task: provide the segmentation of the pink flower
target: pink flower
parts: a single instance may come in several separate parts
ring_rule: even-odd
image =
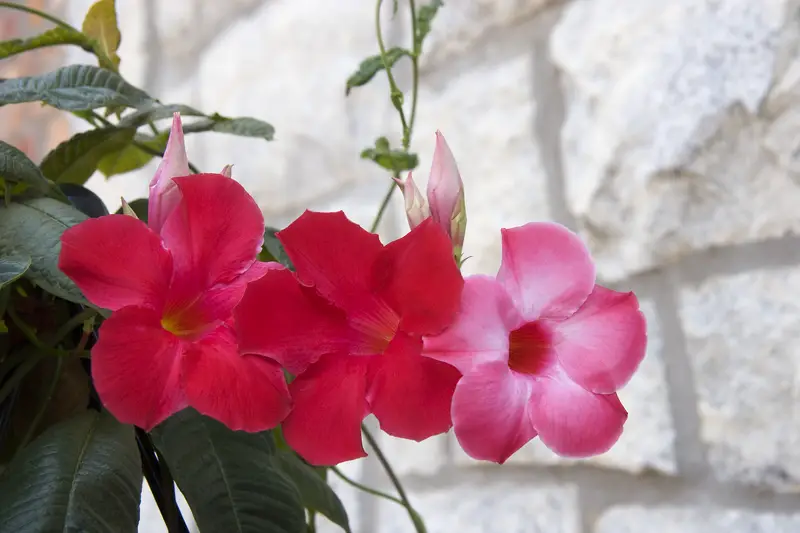
[[[496,278],[475,275],[465,280],[461,311],[454,324],[440,336],[426,337],[424,355],[455,365],[464,375],[454,393],[452,411],[455,435],[466,453],[474,458],[502,463],[537,434],[545,444],[559,455],[581,457],[606,452],[620,437],[627,414],[615,392],[628,381],[645,355],[646,324],[634,293],[618,293],[595,284],[595,269],[587,249],[576,235],[558,224],[532,223],[503,231],[503,260]]]
[[[242,350],[277,359],[296,377],[289,386],[295,407],[283,423],[283,433],[290,446],[313,465],[330,465],[364,456],[359,424],[371,412],[379,419],[382,429],[393,436],[419,440],[447,431],[452,425],[450,414],[451,396],[461,374],[452,366],[421,356],[422,335],[439,333],[449,325],[457,313],[464,281],[451,255],[450,244],[444,232],[429,219],[402,238],[384,246],[377,237],[348,220],[342,212],[318,213],[308,211],[277,235],[297,271],[274,270],[250,285],[235,314]]]
[[[124,215],[112,215],[86,220],[63,233],[59,265],[94,305],[113,311],[100,327],[98,343],[92,348],[92,377],[101,401],[119,420],[149,430],[183,407],[191,406],[237,430],[258,431],[276,426],[290,410],[290,401],[282,370],[276,362],[262,356],[240,355],[233,328],[232,311],[242,297],[248,283],[278,265],[256,262],[263,241],[264,221],[258,205],[236,181],[216,173],[174,178],[175,159],[186,161],[176,147],[182,148],[179,119],[176,115],[170,143],[172,147],[151,187],[149,227],[136,218]]]

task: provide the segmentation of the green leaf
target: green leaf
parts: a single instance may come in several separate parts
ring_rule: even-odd
[[[268,141],[273,141],[275,131],[273,126],[263,121],[249,117],[231,118],[220,115],[216,113],[208,117],[189,124],[185,124],[183,128],[184,133],[192,133],[212,131],[220,133],[225,133],[240,136],[262,138]]]
[[[0,255],[25,254],[31,258],[31,264],[24,276],[50,293],[76,303],[84,304],[88,303],[74,283],[58,269],[58,258],[61,247],[60,237],[67,228],[87,219],[85,215],[70,205],[48,198],[35,198],[13,203],[8,206],[0,206]]]
[[[264,236],[264,242],[262,251],[259,256],[259,261],[275,261],[292,270],[295,270],[282,244],[276,236],[276,234],[279,230],[266,226]]]
[[[439,9],[444,5],[442,0],[431,0],[430,2],[419,9],[417,15],[417,34],[416,39],[418,50],[431,30],[431,24]]]
[[[386,137],[381,137],[376,140],[374,148],[369,148],[362,151],[361,158],[370,160],[375,162],[380,166],[395,173],[416,168],[419,162],[417,155],[401,150],[392,150]]]
[[[163,105],[155,103],[145,108],[140,109],[122,118],[118,124],[118,127],[139,127],[148,123],[148,122],[171,118],[175,112],[180,113],[182,117],[191,116],[196,116],[205,117],[205,114],[187,105],[177,104]]]
[[[31,264],[31,258],[23,253],[13,252],[3,254],[0,258],[0,289],[13,282],[19,278],[27,271]]]
[[[349,77],[346,83],[346,95],[349,95],[352,88],[365,85],[379,72],[386,69],[381,55],[376,55],[368,58],[361,62],[356,72]],[[407,50],[398,47],[394,47],[386,51],[386,60],[389,68],[393,67],[396,62],[404,56],[409,55]]]
[[[151,161],[155,156],[151,153],[143,150],[135,144],[129,144],[116,151],[106,155],[98,162],[97,167],[107,178],[117,175],[133,171],[143,167]],[[170,133],[166,131],[155,137],[138,134],[134,136],[133,140],[158,152],[163,153]]]
[[[297,489],[287,477],[274,466],[272,458],[275,452],[275,444],[270,433],[250,433],[233,431],[216,421],[202,415],[191,409],[187,409],[168,419],[152,432],[157,447],[165,457],[175,480],[190,506],[200,531],[209,532],[266,533],[305,533],[305,513]]]
[[[285,475],[293,481],[300,493],[303,504],[306,508],[322,514],[345,531],[350,532],[349,520],[345,509],[339,498],[326,481],[324,475],[324,469],[317,469],[303,461],[295,452],[287,450],[285,451],[278,451],[274,457],[275,464]]]
[[[59,145],[45,157],[41,164],[41,169],[46,177],[58,183],[65,183],[84,184],[98,168],[99,162],[109,154],[117,153],[127,147],[133,139],[136,130],[132,128],[121,129],[114,127],[107,127],[79,133]]]
[[[127,83],[117,74],[109,70],[89,65],[71,65],[40,76],[6,79],[0,82],[0,106],[8,104],[42,101],[61,110],[79,111],[111,106],[120,106],[136,108],[151,104],[155,101],[145,92]]]
[[[128,203],[129,207],[133,210],[136,215],[138,219],[146,223],[148,219],[148,199],[144,198],[139,198],[141,199],[136,199]],[[121,206],[116,212],[116,214],[123,214],[123,209]]]
[[[0,42],[0,60],[5,59],[14,55],[28,51],[51,46],[66,45],[77,45],[87,51],[92,51],[92,45],[89,39],[81,33],[74,30],[63,27],[56,27],[35,36],[25,39],[13,39]]]
[[[26,184],[43,193],[52,194],[55,192],[57,197],[63,198],[63,195],[55,189],[52,183],[48,181],[37,166],[21,151],[13,146],[1,141],[0,142],[0,177],[9,182]]]
[[[94,41],[93,46],[102,67],[118,72],[120,59],[117,53],[121,39],[121,35],[117,23],[115,0],[99,0],[91,6],[83,22],[82,29],[83,33]]]
[[[136,533],[139,519],[139,507],[142,484],[141,464],[135,443],[133,427],[121,424],[108,414],[89,411],[49,428],[20,453],[0,477],[0,531],[20,533],[71,532],[108,533]]]

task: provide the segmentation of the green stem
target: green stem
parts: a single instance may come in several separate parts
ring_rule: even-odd
[[[56,367],[46,395],[27,431],[25,435],[17,448],[16,454],[23,450],[33,437],[55,393],[57,385],[62,373],[63,367],[63,359],[59,357],[56,361]]]
[[[385,471],[398,494],[402,504],[407,511],[413,523],[417,533],[428,533],[419,514],[412,507],[405,491],[399,479],[395,473],[388,460],[378,445],[376,440],[371,434],[366,425],[362,423],[361,428],[363,434]]]
[[[0,388],[0,403],[2,403],[11,393],[17,385],[39,362],[43,357],[41,353],[35,352],[29,354],[16,369],[16,370]]]
[[[307,533],[316,533],[316,512],[312,510],[308,510],[308,514]]]
[[[395,188],[397,185],[393,179],[381,203],[378,211],[374,219],[370,229],[370,233],[375,233],[387,208],[390,201]]]
[[[392,97],[392,101],[399,114],[402,123],[404,144],[409,130],[408,126],[402,106],[402,101],[395,101],[395,95],[399,94],[403,96],[396,83],[387,58],[387,54],[382,34],[381,23],[381,9],[383,0],[378,0],[376,6],[375,20],[376,34],[381,57],[390,87]]]
[[[87,320],[97,315],[97,311],[95,309],[87,308],[80,313],[72,317],[57,330],[53,338],[52,345],[56,345],[62,341],[70,333],[76,328],[82,325]]]
[[[64,357],[72,355],[70,351],[59,350],[48,346],[38,339],[34,330],[19,317],[13,307],[8,307],[6,313],[15,325],[23,334],[30,343],[40,351],[49,355],[60,357]]]
[[[417,20],[415,0],[408,0],[410,9],[412,30],[413,48],[413,53],[411,57],[412,65],[412,93],[410,117],[408,123],[408,127],[409,133],[406,139],[407,143],[404,145],[406,150],[410,149],[411,134],[413,130],[416,114],[418,96],[419,80],[419,56],[421,52],[420,40],[418,38]]]
[[[403,501],[398,498],[391,495],[364,485],[348,477],[336,467],[331,467],[331,470],[346,483],[364,492],[393,502],[404,507]]]
[[[21,11],[38,16],[64,28],[75,31],[80,33],[80,31],[66,22],[54,16],[47,13],[25,5],[12,2],[0,1],[0,8],[4,7],[9,9]]]

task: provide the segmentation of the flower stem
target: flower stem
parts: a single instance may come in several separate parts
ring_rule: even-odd
[[[4,7],[9,9],[21,11],[38,16],[51,22],[61,27],[78,32],[80,31],[66,22],[54,16],[26,5],[13,2],[0,1],[0,8]]]
[[[427,533],[424,523],[419,514],[414,510],[400,481],[387,459],[378,445],[376,440],[371,434],[366,425],[362,423],[361,429],[363,434],[388,476],[399,496],[401,503],[408,513],[411,519],[417,533]]]
[[[97,310],[90,308],[86,308],[78,314],[72,317],[59,328],[56,332],[53,339],[52,344],[56,345],[62,341],[76,328],[82,325],[87,320],[97,315]]]
[[[72,355],[70,351],[59,350],[45,344],[36,335],[34,329],[24,322],[17,314],[13,307],[9,306],[6,311],[7,314],[13,323],[33,346],[37,348],[40,352],[59,357],[64,357]]]
[[[375,233],[381,221],[385,211],[387,208],[390,201],[395,188],[397,185],[393,179],[381,203],[378,211],[376,215],[370,228],[370,233]]]
[[[391,495],[364,485],[348,477],[336,467],[331,467],[331,470],[346,483],[364,492],[393,502],[404,507],[403,501],[398,498]]]

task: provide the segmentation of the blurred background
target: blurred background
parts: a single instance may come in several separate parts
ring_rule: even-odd
[[[381,437],[431,533],[795,533],[800,531],[800,239],[800,1],[789,0],[446,0],[425,46],[413,150],[420,154],[419,181],[426,181],[437,128],[443,132],[457,159],[466,186],[468,218],[465,271],[494,273],[500,261],[499,229],[533,220],[556,220],[581,233],[597,260],[601,281],[618,290],[636,290],[649,321],[649,351],[640,371],[620,395],[630,415],[622,440],[608,454],[586,461],[560,460],[535,441],[501,467],[470,461],[449,434],[420,444]],[[358,156],[382,134],[399,144],[400,127],[383,74],[345,98],[344,83],[363,58],[375,54],[374,2],[363,0],[117,0],[123,76],[166,103],[183,103],[228,116],[254,116],[276,126],[274,142],[208,133],[187,136],[189,158],[202,170],[217,172],[230,162],[234,175],[258,200],[269,225],[282,227],[306,208],[343,211],[367,228],[390,181],[385,171]],[[21,148],[35,161],[83,126],[60,112],[34,104],[0,107],[0,138]],[[413,531],[403,509],[337,485],[358,533],[404,533]],[[67,63],[96,61],[73,48],[57,47],[0,62],[0,78],[39,74]],[[114,211],[121,201],[145,196],[156,161],[140,171],[106,180],[99,173],[88,183]],[[0,19],[1,39],[40,33],[46,26],[39,19],[5,11]],[[32,7],[52,11],[78,27],[91,0],[27,0]],[[394,19],[388,0],[383,18],[387,45],[410,42],[408,17],[403,0]],[[379,466],[370,458],[344,465],[347,472],[370,486],[388,487]],[[408,229],[398,194],[379,231],[386,242]],[[165,532],[155,506],[144,499],[141,532]],[[401,62],[395,71],[402,90],[411,88],[410,66]]]

